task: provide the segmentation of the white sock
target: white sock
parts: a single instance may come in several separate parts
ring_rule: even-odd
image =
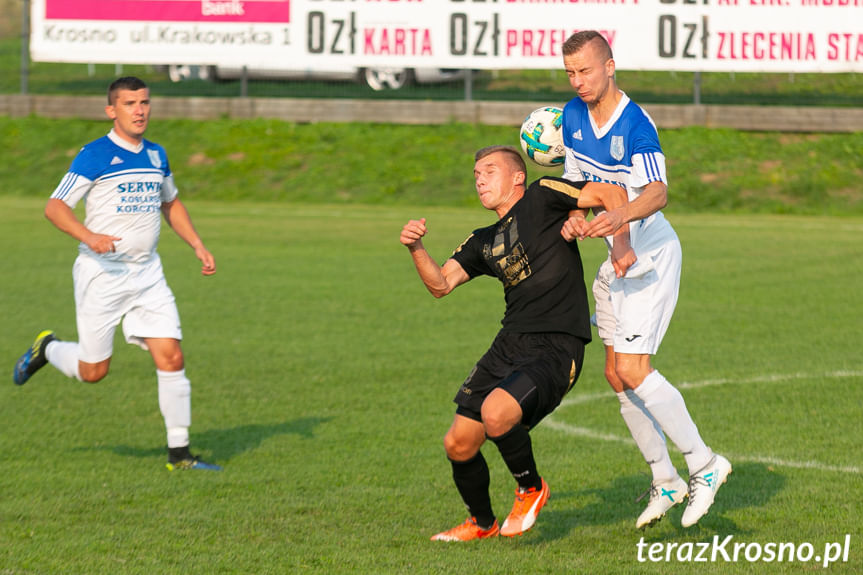
[[[620,404],[620,413],[638,447],[651,469],[654,482],[664,482],[675,478],[679,475],[670,458],[667,448],[664,435],[659,425],[645,408],[642,400],[637,396],[633,390],[626,390],[617,394]]]
[[[708,464],[713,454],[703,441],[686,407],[685,402],[680,392],[665,379],[658,371],[654,369],[634,391],[637,396],[642,400],[645,407],[661,427],[664,432],[684,455],[691,475]]]
[[[78,343],[69,341],[52,341],[45,347],[45,356],[49,363],[66,376],[75,378],[81,381],[79,370]]]
[[[167,444],[168,448],[182,447],[189,444],[189,434],[188,429],[191,423],[191,382],[186,378],[184,370],[169,372],[156,370],[158,383],[158,393],[160,409],[164,419],[167,433]]]
[[[189,427],[167,427],[167,444],[169,448],[183,447],[188,446],[190,442],[189,437]]]

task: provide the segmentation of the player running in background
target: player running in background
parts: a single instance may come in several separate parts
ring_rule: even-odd
[[[105,136],[84,146],[45,206],[45,215],[57,228],[81,242],[73,270],[78,342],[60,341],[52,331],[42,331],[14,367],[14,383],[21,385],[48,362],[64,374],[86,382],[97,382],[107,375],[112,357],[115,328],[122,322],[126,341],[149,351],[156,367],[159,404],[167,429],[168,469],[220,470],[219,466],[204,462],[189,452],[189,429],[191,422],[191,385],[185,374],[180,321],[173,294],[166,282],[157,250],[162,214],[177,234],[192,247],[206,277],[216,272],[215,260],[203,243],[178,195],[164,148],[143,138],[150,116],[150,93],[145,83],[136,77],[122,77],[109,86],[106,114],[113,122],[113,129]],[[85,200],[85,219],[83,224],[72,210],[80,200]]]
[[[496,213],[500,221],[473,232],[441,267],[423,247],[422,238],[427,234],[426,219],[412,220],[403,227],[400,240],[409,250],[420,278],[433,296],[441,298],[465,282],[482,275],[494,276],[503,283],[506,305],[501,331],[455,395],[456,415],[444,439],[445,452],[451,463],[454,482],[471,515],[463,524],[433,536],[433,540],[464,541],[501,535],[515,536],[531,528],[549,495],[549,486],[537,471],[529,430],[553,411],[575,382],[582,367],[584,345],[590,341],[589,311],[581,259],[576,243],[568,244],[559,232],[572,208],[599,206],[609,209],[626,203],[625,192],[617,186],[541,178],[525,190],[526,172],[524,161],[514,147],[494,146],[477,151],[474,172],[476,190],[483,207]],[[512,511],[500,527],[492,509],[489,493],[489,469],[480,449],[487,438],[494,442],[518,485]],[[623,227],[616,235],[615,264],[622,274],[635,258],[628,244],[628,231]]]
[[[631,243],[638,260],[622,278],[616,277],[610,259],[600,266],[593,285],[596,307],[596,326],[606,349],[605,376],[619,398],[621,415],[653,473],[648,506],[635,522],[638,529],[659,521],[672,506],[690,497],[682,518],[682,526],[691,526],[709,511],[717,490],[732,470],[727,458],[712,452],[702,439],[681,395],[651,364],[651,356],[657,352],[677,303],[681,266],[681,247],[675,232],[660,210],[668,203],[665,160],[652,119],[616,87],[614,59],[609,44],[599,32],[587,30],[573,34],[562,46],[565,68],[571,85],[578,95],[563,108],[563,133],[566,152],[564,178],[574,181],[598,181],[616,184],[628,192],[628,204],[599,214],[588,223],[585,210],[576,213],[564,226],[566,238],[605,237],[629,223]],[[668,436],[684,455],[689,471],[689,483],[680,478],[670,458],[664,436]]]

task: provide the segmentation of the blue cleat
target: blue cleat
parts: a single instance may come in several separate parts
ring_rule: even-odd
[[[169,471],[182,470],[196,470],[221,471],[222,467],[218,465],[205,462],[200,460],[198,456],[189,456],[189,457],[168,462],[166,466]]]
[[[57,341],[53,331],[49,330],[45,330],[38,334],[37,338],[31,346],[17,361],[14,369],[13,378],[15,384],[22,385],[26,383],[30,378],[34,374],[47,363],[45,351],[48,344],[53,341]]]

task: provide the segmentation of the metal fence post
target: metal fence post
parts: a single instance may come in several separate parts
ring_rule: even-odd
[[[473,73],[473,69],[466,69],[464,79],[464,97],[466,102],[472,101]]]
[[[27,94],[29,90],[29,48],[30,26],[30,0],[24,0],[22,12],[22,25],[21,48],[20,77],[20,88],[21,94]]]
[[[701,105],[701,91],[702,79],[700,70],[694,73],[693,90],[693,105]]]

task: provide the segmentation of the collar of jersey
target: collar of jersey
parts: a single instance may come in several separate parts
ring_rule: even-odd
[[[119,137],[113,129],[107,135],[110,140],[118,146],[130,152],[134,153],[138,153],[143,150],[144,146],[143,142],[136,145],[134,145]]]
[[[592,115],[588,113],[592,129],[596,138],[601,140],[610,131],[622,114],[630,100],[626,93],[620,90],[621,98],[612,115],[606,123],[601,128],[597,126]]]

